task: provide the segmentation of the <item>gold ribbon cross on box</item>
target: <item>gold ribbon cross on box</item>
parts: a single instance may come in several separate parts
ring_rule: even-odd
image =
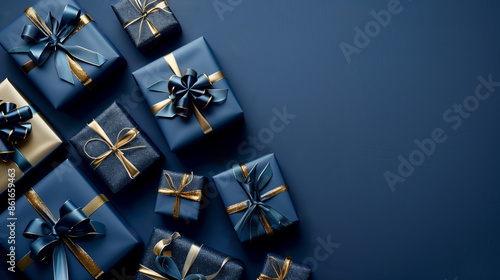
[[[183,191],[184,188],[192,182],[193,178],[193,173],[189,174],[184,172],[179,188],[175,189],[171,176],[165,171],[164,175],[167,182],[170,188],[159,188],[158,193],[174,196],[175,198],[172,215],[175,219],[179,217],[180,209],[180,199],[182,198],[198,202],[201,201],[202,195],[201,190],[189,191]]]

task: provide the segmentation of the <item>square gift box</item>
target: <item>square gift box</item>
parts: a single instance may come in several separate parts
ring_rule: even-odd
[[[311,269],[303,264],[294,260],[290,257],[284,258],[283,257],[273,253],[268,253],[262,271],[257,280],[279,279],[288,280],[309,280],[311,273]]]
[[[163,0],[121,0],[111,6],[121,24],[136,47],[142,52],[150,50],[159,44],[165,41],[177,33],[181,32],[181,27],[175,16],[172,12],[167,2]]]
[[[177,151],[203,139],[210,133],[218,131],[230,125],[243,118],[243,112],[233,93],[229,84],[205,38],[201,37],[163,57],[162,57],[135,71],[133,75],[151,110],[163,135],[172,151]]]
[[[134,179],[154,164],[161,157],[160,153],[156,147],[145,133],[141,131],[133,119],[124,111],[120,105],[115,102],[70,139],[71,143],[87,164],[88,163],[108,186],[113,193],[119,192],[135,180]]]
[[[135,280],[150,280],[153,276],[153,279],[185,279],[190,275],[199,274],[203,275],[209,279],[226,280],[235,280],[240,279],[243,271],[243,265],[240,260],[235,259],[202,244],[200,244],[180,235],[179,233],[161,229],[155,228],[145,249]],[[157,257],[160,263],[166,264],[161,267],[157,267]],[[177,273],[172,273],[175,268],[179,269]],[[167,274],[166,271],[172,274]],[[169,270],[166,266],[170,267]],[[185,271],[184,275],[181,274]]]
[[[41,162],[61,145],[62,141],[42,115],[19,91],[7,78],[0,85],[0,111],[9,118],[6,123],[3,118],[0,122],[0,161],[6,162],[6,170],[11,172],[0,170],[0,193],[6,190],[10,178],[19,179],[33,167]],[[19,119],[18,110],[26,114],[27,117]]]
[[[104,195],[98,193],[92,184],[73,164],[66,160],[17,200],[13,217],[8,209],[0,215],[1,220],[7,221],[14,217],[15,228],[0,227],[1,244],[8,253],[14,245],[16,269],[23,272],[29,279],[44,280],[52,280],[60,272],[65,273],[65,267],[70,280],[90,280],[109,271],[132,251],[141,242],[139,238],[130,227],[120,216]],[[15,245],[10,244],[6,237],[10,235],[11,229],[15,231]],[[53,266],[59,268],[55,272]],[[71,233],[67,232],[70,227]]]
[[[181,173],[164,170],[159,186],[155,209],[156,213],[170,216],[177,218],[192,220],[198,220],[200,208],[200,202],[202,198],[202,194],[203,188],[207,181],[206,177],[195,175],[192,173]]]
[[[80,10],[79,4],[72,0],[40,0],[35,3],[16,19],[0,31],[0,44],[11,56],[21,69],[56,109],[62,108],[72,104],[97,85],[105,80],[105,78],[126,62],[108,39],[97,27],[91,16]]]
[[[233,168],[223,172],[213,177],[214,182],[216,185],[232,224],[241,242],[247,241],[263,235],[269,235],[276,231],[285,228],[299,221],[288,192],[289,187],[285,182],[274,154],[270,154],[245,164],[233,165]]]

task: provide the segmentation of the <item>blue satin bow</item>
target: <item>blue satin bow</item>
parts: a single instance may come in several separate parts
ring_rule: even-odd
[[[63,241],[66,239],[89,237],[101,235],[105,235],[105,227],[102,223],[91,220],[83,211],[69,200],[59,208],[60,219],[55,221],[36,218],[30,221],[23,234],[24,237],[34,240],[30,246],[30,256],[33,260],[42,261],[48,257],[51,252],[52,254],[53,268],[55,280],[68,280],[68,268],[66,254]]]
[[[287,218],[278,211],[266,204],[265,201],[266,201],[274,196],[262,196],[261,192],[269,182],[272,177],[273,173],[269,163],[265,167],[259,176],[257,180],[255,180],[257,163],[248,173],[248,177],[244,175],[240,165],[236,164],[232,166],[235,177],[241,187],[245,192],[249,199],[246,203],[248,207],[243,215],[234,228],[241,240],[245,228],[250,227],[250,237],[258,235],[259,223],[263,223],[266,219],[273,230],[279,230],[292,224]],[[255,234],[251,234],[253,230]]]
[[[23,29],[21,37],[28,45],[15,48],[8,51],[10,53],[26,53],[38,67],[43,65],[54,51],[55,55],[55,64],[59,78],[71,84],[74,84],[73,77],[68,57],[96,66],[100,66],[108,60],[99,53],[89,50],[77,45],[73,46],[65,46],[64,42],[72,35],[80,20],[81,11],[77,8],[71,5],[67,5],[64,10],[60,20],[55,19],[50,12],[44,22],[37,13],[31,8],[32,13],[25,12],[34,25],[25,25]]]
[[[169,246],[164,246],[160,252],[160,253],[155,259],[155,263],[157,268],[165,275],[169,276],[173,279],[178,280],[191,280],[195,279],[204,280],[208,280],[205,276],[201,274],[194,274],[188,275],[183,278],[183,276],[179,270],[173,259],[165,254],[164,253]]]
[[[171,102],[168,104],[156,114],[159,117],[173,118],[177,115],[184,117],[188,117],[193,110],[201,110],[208,106],[211,102],[216,104],[218,103],[222,103],[226,100],[228,93],[228,89],[211,89],[212,85],[207,75],[205,74],[198,75],[196,71],[188,68],[182,76],[172,75],[168,81],[161,80],[150,86],[148,89],[159,92],[168,93]]]
[[[30,106],[25,106],[18,109],[15,103],[5,102],[0,105],[0,113],[2,113],[2,117],[0,117],[0,160],[6,162],[11,159],[16,151],[14,145],[23,140],[31,133],[31,123],[18,123],[32,119],[33,113]]]

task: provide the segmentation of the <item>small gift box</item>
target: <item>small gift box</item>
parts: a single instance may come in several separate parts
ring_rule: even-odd
[[[161,179],[158,192],[155,209],[155,213],[171,216],[175,218],[179,218],[193,220],[198,220],[200,207],[200,203],[202,196],[202,190],[207,181],[205,177],[201,176],[193,175],[193,173],[179,173],[165,170]]]
[[[0,170],[0,193],[6,190],[9,183],[12,183],[19,179],[33,167],[40,163],[45,158],[54,151],[62,144],[61,140],[37,109],[27,101],[12,83],[6,78],[0,85],[0,110],[5,118],[0,119],[0,161],[6,163],[6,170]]]
[[[132,251],[141,242],[139,238],[119,215],[104,195],[98,193],[94,187],[88,180],[73,164],[66,160],[17,200],[15,204],[15,211],[7,210],[0,215],[1,220],[10,222],[12,228],[0,227],[1,236],[11,236],[14,231],[15,246],[7,237],[0,239],[1,244],[9,253],[14,255],[16,267],[31,279],[41,280],[58,279],[85,280],[96,279],[104,273],[109,271]]]
[[[134,72],[133,75],[149,106],[171,150],[176,151],[204,138],[213,131],[217,131],[243,118],[243,112],[234,95],[224,74],[221,70],[208,43],[202,37],[156,60]]]
[[[147,51],[153,48],[159,44],[165,41],[177,33],[181,32],[181,27],[175,16],[172,12],[167,2],[163,0],[121,0],[112,6],[112,8],[123,27],[136,47],[141,51]]]
[[[260,236],[267,235],[296,223],[298,219],[288,192],[289,187],[284,180],[274,154],[270,154],[245,164],[233,165],[232,169],[223,172],[213,177],[214,182],[216,185],[238,237],[241,242],[247,241]]]
[[[97,174],[103,179],[113,193],[120,191],[131,183],[140,173],[145,171],[157,161],[160,157],[160,153],[145,133],[141,132],[134,120],[115,102],[74,136],[69,140],[86,162],[92,166]]]
[[[82,95],[91,90],[117,68],[126,62],[109,40],[101,33],[90,15],[84,13],[76,2],[72,0],[40,0],[30,7],[20,16],[0,31],[0,43],[20,67],[23,72],[28,76],[55,108],[62,108],[78,100]]]
[[[310,268],[294,260],[290,257],[284,258],[278,255],[271,253],[269,253],[266,258],[262,271],[257,279],[258,280],[306,280],[310,278],[311,272]]]
[[[195,242],[185,237],[176,232],[155,228],[151,236],[141,261],[139,267],[135,280],[149,280],[153,279],[157,280],[206,279],[229,280],[235,280],[240,279],[243,271],[243,266],[240,261],[201,244]]]

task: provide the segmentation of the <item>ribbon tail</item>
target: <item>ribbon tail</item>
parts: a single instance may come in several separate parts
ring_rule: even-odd
[[[53,254],[53,267],[54,279],[57,280],[69,280],[68,269],[67,259],[65,250],[63,245],[62,242],[59,242],[54,249]]]
[[[175,279],[173,278],[167,278],[152,270],[142,265],[141,264],[138,270],[138,271],[147,277],[154,280],[166,280]]]
[[[208,134],[212,132],[213,130],[207,119],[205,118],[196,106],[193,106],[193,112],[195,117],[204,133],[204,134]]]
[[[55,56],[55,60],[54,58],[56,70],[58,74],[59,78],[73,85],[74,85],[74,82],[72,73],[69,62],[67,58],[67,54],[62,51],[56,51]]]
[[[141,173],[137,170],[137,169],[122,153],[118,153],[117,156],[123,164],[130,178],[133,179],[138,175]]]
[[[79,46],[64,46],[64,48],[71,57],[89,64],[96,66],[102,66],[107,60],[105,57],[98,53]]]
[[[147,25],[148,23],[148,26],[150,30],[155,37],[156,38],[160,36],[161,35],[159,31],[157,29],[150,21],[147,17],[145,18]]]
[[[24,54],[29,52],[30,48],[30,46],[20,46],[22,47],[18,47],[8,50],[9,55],[10,54]]]
[[[213,98],[212,97],[212,102],[217,104],[218,103],[222,103],[226,101],[228,94],[228,89],[207,89],[207,91]]]

